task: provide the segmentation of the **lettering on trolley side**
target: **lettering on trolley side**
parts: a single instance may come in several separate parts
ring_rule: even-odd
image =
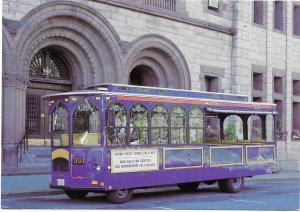
[[[113,173],[136,172],[158,170],[158,150],[112,150],[111,157],[111,161],[112,173]]]

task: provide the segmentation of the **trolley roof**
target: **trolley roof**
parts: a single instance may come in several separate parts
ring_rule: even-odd
[[[57,97],[70,96],[80,96],[99,95],[104,94],[109,96],[113,96],[121,100],[147,101],[156,102],[161,102],[161,101],[177,103],[197,104],[201,104],[208,105],[205,107],[208,112],[229,113],[234,113],[236,112],[241,113],[245,112],[246,113],[252,113],[260,114],[258,113],[269,114],[269,113],[276,114],[276,105],[267,103],[247,102],[245,98],[233,98],[236,97],[246,97],[248,96],[239,95],[216,93],[207,92],[189,91],[182,90],[176,89],[163,89],[151,87],[139,86],[133,86],[114,84],[101,84],[99,85],[93,85],[86,88],[85,90],[73,91],[48,95],[41,97],[44,99],[49,99]],[[164,93],[158,90],[164,91]]]
[[[245,102],[249,101],[248,96],[244,95],[230,94],[225,93],[209,92],[197,91],[178,89],[163,88],[143,86],[138,86],[119,84],[107,83],[103,83],[101,84],[96,84],[85,87],[85,89],[90,90],[100,90],[107,89],[107,91],[112,92],[127,93],[142,94],[153,95],[168,96],[172,96],[192,98],[214,99],[218,100],[237,101],[241,101]]]

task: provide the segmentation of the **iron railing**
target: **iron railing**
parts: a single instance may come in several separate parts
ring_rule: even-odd
[[[24,135],[20,141],[17,145],[16,147],[17,155],[17,168],[20,162],[21,164],[22,160],[22,156],[25,155],[26,151],[27,149],[28,151],[28,135],[27,130],[26,130]]]

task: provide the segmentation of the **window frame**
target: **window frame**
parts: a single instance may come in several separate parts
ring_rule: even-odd
[[[187,111],[184,106],[180,105],[175,105],[171,108],[170,113],[170,118],[169,116],[170,124],[169,122],[170,130],[170,144],[173,145],[178,145],[182,144],[184,145],[188,144],[188,135],[187,137],[188,128]],[[183,111],[185,116],[184,117],[184,126],[179,126],[181,127],[175,126],[173,128],[172,121],[172,116],[173,112],[176,107],[178,107],[182,108]],[[173,143],[172,142],[173,135],[174,129],[179,129],[177,130],[183,129],[183,135],[181,135],[185,137],[182,137],[184,139],[185,138],[185,143],[181,143],[183,141],[179,140],[180,143]],[[180,140],[180,137],[179,138]]]
[[[296,35],[296,33],[295,18],[296,20],[295,12],[296,8],[298,8],[297,11],[299,11],[298,17],[299,16],[300,18],[300,3],[293,2],[292,13],[293,15],[292,16],[293,34],[295,38],[300,38],[300,24],[299,22],[299,26],[297,25],[299,28],[299,30],[297,27],[297,31],[298,31]]]
[[[166,105],[162,104],[156,104],[152,107],[150,117],[150,145],[169,145],[170,143],[170,111]],[[161,143],[157,144],[153,144],[152,132],[153,128],[152,124],[153,112],[154,108],[158,106],[163,106],[161,107],[165,108],[167,116],[167,126],[161,127],[155,127],[155,129],[159,129],[159,134],[160,134],[159,137],[161,134],[161,130],[160,132],[161,128],[162,130],[166,130],[167,132],[167,142],[163,144]]]
[[[105,144],[103,145],[112,147],[117,146],[127,146],[128,134],[128,113],[128,109],[123,102],[113,101],[108,104],[105,110]],[[108,126],[109,122],[109,107],[114,104],[122,105],[124,107],[124,111],[126,120],[125,123],[126,123],[125,127],[116,127],[115,124],[116,124],[115,115],[114,118],[114,125],[112,126]],[[117,144],[115,145],[108,136],[110,136],[108,131],[110,130],[114,130],[114,134],[111,136],[115,136],[116,137],[111,139],[119,139],[119,141],[120,141],[120,137],[118,136],[117,135],[119,129],[120,129],[123,128],[125,129],[124,134],[125,132],[125,136],[121,139],[123,140],[122,143],[124,145],[120,145],[121,142],[119,142],[117,140]],[[107,142],[110,141],[110,144]]]
[[[129,127],[129,133],[127,133],[129,138],[129,146],[143,146],[151,144],[149,134],[150,129],[149,116],[149,111],[148,107],[144,104],[138,102],[138,103],[133,104],[130,108],[129,117],[129,124],[128,129]],[[132,114],[132,110],[136,105],[141,105],[142,107],[146,109],[147,115],[146,114],[147,121],[147,125],[146,127],[142,127],[132,126],[131,128]],[[131,144],[134,143],[130,140],[132,140],[132,137],[131,137],[135,129],[135,128],[139,128],[138,131],[138,133],[142,132],[140,130],[141,128],[146,129],[147,133],[147,137],[146,135],[147,140],[146,144]],[[138,141],[139,140],[141,139],[141,138],[139,134]],[[126,125],[128,125],[128,120],[127,123]],[[132,132],[131,130],[132,128]]]
[[[71,125],[70,130],[72,137],[72,143],[71,143],[73,147],[83,147],[81,146],[87,147],[91,146],[92,147],[98,146],[102,146],[101,136],[102,122],[102,116],[101,111],[99,105],[90,98],[83,98],[75,105],[70,118],[71,120]],[[86,102],[87,100],[89,104],[95,108],[96,108],[99,113],[99,126],[98,130],[99,135],[97,145],[78,145],[80,144],[75,145],[74,140],[74,123],[73,121],[75,112],[78,107]],[[89,133],[89,131],[87,135],[88,137]]]
[[[59,101],[58,101],[51,114],[51,146],[56,148],[59,147],[69,147],[71,142],[70,141],[70,131],[71,133],[70,126],[70,113],[67,106],[61,102]],[[54,115],[57,110],[60,106],[61,105],[66,110],[67,114],[67,128],[66,126],[67,131],[66,135],[68,136],[67,139],[67,145],[63,145],[63,141],[61,139],[61,145],[54,145],[55,134],[54,131],[55,130],[54,123]]]
[[[267,7],[267,2],[259,0],[260,1],[254,0],[252,3],[252,24],[257,27],[260,27],[266,29],[266,22],[267,16],[266,18],[267,13],[266,15]],[[259,23],[255,22],[255,10],[256,12],[255,8],[255,4],[259,2],[260,3],[262,3],[261,19],[262,23]]]
[[[276,31],[281,32],[285,32],[285,12],[286,8],[285,3],[284,1],[274,1],[273,10],[273,29]],[[280,28],[276,27],[278,25],[278,21],[277,21],[278,19],[277,10],[275,10],[279,8],[276,8],[276,3],[280,3],[282,8],[281,8],[282,10],[280,14],[281,14],[281,19],[280,21],[282,24]]]
[[[188,144],[195,145],[200,145],[205,143],[205,113],[201,107],[197,106],[195,106],[191,107],[188,111],[187,116],[188,127],[188,131],[187,136],[188,136],[187,141]],[[191,121],[191,115],[190,117],[191,111],[194,109],[199,109],[200,112],[201,110],[202,116],[202,138],[200,138],[202,141],[202,143],[191,143],[191,130],[198,130],[196,129],[201,130],[201,127],[192,127],[191,124],[190,119]]]

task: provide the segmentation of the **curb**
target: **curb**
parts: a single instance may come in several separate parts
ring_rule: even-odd
[[[21,176],[36,175],[49,175],[50,177],[51,172],[49,171],[42,171],[38,172],[11,172],[1,173],[1,176]]]
[[[57,195],[64,194],[64,191],[62,190],[50,190],[48,191],[34,191],[30,192],[14,193],[2,193],[1,196],[2,199],[13,198],[31,197],[44,196],[53,195]]]
[[[59,189],[52,189],[54,190],[42,191],[34,191],[15,193],[3,193],[1,194],[1,198],[5,199],[9,198],[13,198],[32,197],[44,196],[55,195],[59,195],[64,194],[64,191]],[[298,177],[288,177],[284,178],[245,178],[245,181],[250,182],[277,182],[290,180],[295,181],[300,181],[300,178]]]
[[[281,182],[289,180],[292,181],[300,181],[300,178],[298,177],[288,177],[284,178],[245,178],[245,181],[252,182]]]

